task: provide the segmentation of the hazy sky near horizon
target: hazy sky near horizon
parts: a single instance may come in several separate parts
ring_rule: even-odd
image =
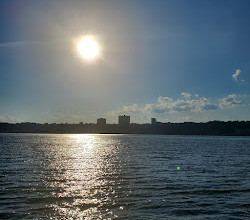
[[[122,114],[131,115],[131,122],[149,122],[151,116],[165,122],[224,120],[250,120],[250,42],[250,1],[211,0],[207,1],[193,0],[170,0],[142,1],[128,0],[77,1],[55,0],[31,1],[1,0],[0,8],[0,121],[9,122],[29,121],[38,122],[95,122],[97,117],[106,117],[109,123],[117,122],[117,115]],[[74,39],[85,34],[95,35],[103,49],[103,58],[93,63],[83,61],[76,53],[73,43]]]

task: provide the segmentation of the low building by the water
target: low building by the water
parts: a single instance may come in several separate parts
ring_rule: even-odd
[[[156,124],[157,123],[156,118],[151,118],[151,124]]]
[[[124,116],[119,116],[118,120],[118,124],[121,126],[129,126],[130,124],[130,116],[122,115]]]
[[[97,121],[97,126],[105,126],[106,124],[106,118],[98,118]]]

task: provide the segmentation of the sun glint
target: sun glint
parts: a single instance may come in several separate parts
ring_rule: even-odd
[[[87,60],[93,60],[98,58],[100,54],[100,47],[98,43],[94,38],[95,37],[89,36],[83,36],[77,43],[77,49],[79,53],[81,56],[82,57]]]

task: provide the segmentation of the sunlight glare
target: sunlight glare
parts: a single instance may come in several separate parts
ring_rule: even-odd
[[[97,59],[100,55],[100,47],[96,39],[92,36],[82,36],[78,41],[76,47],[77,45],[77,50],[81,57],[87,60],[93,60]]]

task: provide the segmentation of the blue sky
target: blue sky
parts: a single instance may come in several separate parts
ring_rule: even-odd
[[[250,88],[250,43],[250,1],[213,1],[185,0],[128,1],[109,0],[97,1],[61,1],[57,0],[45,1],[26,1],[2,0],[0,6],[0,121],[12,122],[27,121],[42,122],[95,122],[97,117],[106,117],[109,123],[116,123],[118,114],[130,114],[132,122],[148,122],[152,116],[163,122],[225,120],[249,120]],[[83,62],[77,55],[72,41],[83,34],[91,34],[95,36],[103,48],[103,59],[92,63]]]

